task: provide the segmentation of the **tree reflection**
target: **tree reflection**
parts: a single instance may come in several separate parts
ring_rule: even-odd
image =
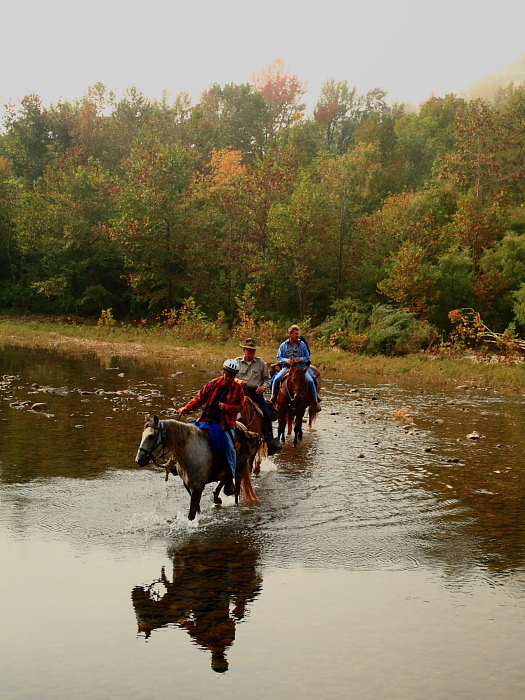
[[[133,589],[131,596],[138,624],[138,632],[148,638],[155,629],[175,624],[186,631],[198,646],[211,652],[211,666],[215,672],[224,672],[228,670],[226,651],[234,642],[237,624],[245,618],[248,604],[256,598],[262,589],[262,578],[257,569],[259,554],[253,543],[241,538],[234,540],[230,539],[220,542],[203,542],[191,541],[170,552],[173,563],[173,573],[170,581],[163,566],[160,578],[145,587],[138,586]]]

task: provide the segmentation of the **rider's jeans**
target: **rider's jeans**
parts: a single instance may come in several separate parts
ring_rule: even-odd
[[[223,431],[223,433],[228,443],[228,447],[224,448],[226,458],[232,474],[235,478],[236,466],[236,461],[237,455],[235,447],[235,429],[231,428]]]
[[[286,373],[289,368],[286,364],[273,378],[273,392],[276,394],[280,385],[280,383],[286,374]],[[312,396],[314,396],[317,401],[318,395],[316,385],[313,377],[308,369],[305,374],[305,377],[310,389]]]

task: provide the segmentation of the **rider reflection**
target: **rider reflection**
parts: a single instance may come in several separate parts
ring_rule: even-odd
[[[252,542],[240,539],[223,542],[199,542],[191,541],[170,552],[173,563],[172,581],[167,577],[163,567],[160,579],[145,587],[135,587],[132,592],[132,599],[138,624],[138,632],[148,639],[154,629],[174,624],[187,631],[196,644],[203,649],[211,651],[211,665],[213,670],[221,673],[228,670],[226,651],[234,642],[237,623],[243,620],[248,604],[255,599],[262,589],[262,578],[257,568],[259,554]]]

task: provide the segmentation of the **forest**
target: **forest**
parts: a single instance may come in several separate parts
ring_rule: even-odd
[[[408,328],[412,343],[421,346],[451,331],[456,309],[473,308],[493,331],[521,337],[525,328],[525,86],[510,84],[489,101],[456,96],[432,97],[418,107],[388,103],[386,93],[378,88],[362,95],[346,81],[326,80],[312,114],[308,114],[304,103],[305,85],[277,62],[246,84],[211,85],[194,105],[188,93],[153,101],[131,87],[120,100],[99,82],[74,102],[63,101],[48,107],[34,94],[7,106],[0,135],[0,307],[5,313],[80,316],[139,323],[159,322],[176,324],[185,314],[227,328],[250,320],[257,324],[301,321],[346,349],[359,351],[370,342],[370,329],[387,325]]]

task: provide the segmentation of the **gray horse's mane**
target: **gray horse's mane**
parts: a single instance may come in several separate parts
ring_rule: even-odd
[[[207,442],[208,438],[197,426],[181,421],[174,419],[168,419],[163,421],[166,427],[166,447],[169,449],[173,449],[187,442],[189,436],[192,435],[198,438],[202,436]]]

